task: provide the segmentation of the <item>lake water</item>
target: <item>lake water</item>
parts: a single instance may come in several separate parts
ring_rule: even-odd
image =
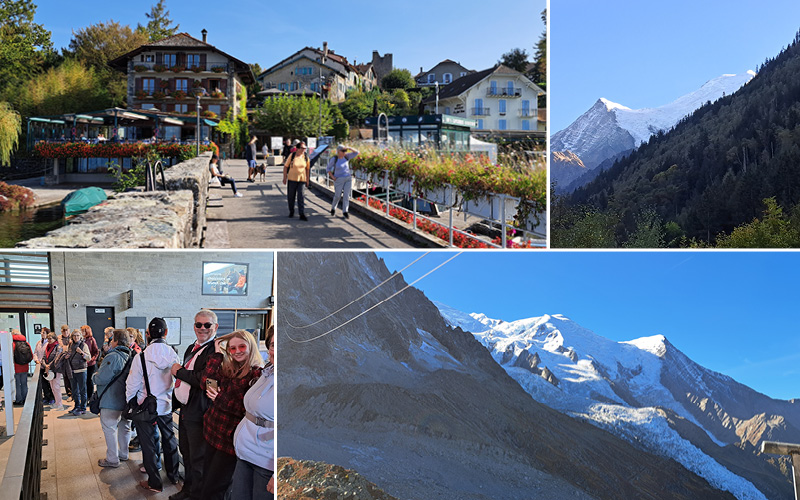
[[[17,242],[41,236],[50,231],[65,225],[62,208],[59,204],[21,211],[0,212],[0,248],[7,248],[14,247]]]

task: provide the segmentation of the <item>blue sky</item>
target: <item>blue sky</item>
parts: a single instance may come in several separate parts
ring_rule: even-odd
[[[701,365],[727,375],[771,397],[786,399],[800,397],[800,312],[798,292],[800,280],[800,253],[752,252],[542,252],[466,252],[416,285],[430,298],[467,312],[481,312],[492,318],[513,320],[548,314],[562,314],[602,336],[618,342],[662,333],[675,346]],[[451,256],[450,252],[434,252],[404,272],[405,280],[410,283]],[[391,271],[402,269],[421,254],[415,252],[379,252]]]
[[[259,63],[264,70],[306,46],[321,47],[324,40],[335,52],[359,63],[371,61],[373,49],[381,54],[392,53],[395,67],[408,69],[415,75],[421,66],[427,70],[443,59],[453,59],[470,69],[483,70],[495,64],[502,54],[520,46],[530,54],[543,29],[539,13],[545,8],[546,0],[527,0],[515,3],[512,9],[492,7],[480,0],[438,0],[434,3],[415,0],[392,2],[357,0],[338,2],[311,0],[300,3],[242,0],[232,3],[204,0],[167,0],[166,5],[173,20],[180,24],[180,29],[199,39],[203,28],[208,30],[208,42],[247,63]],[[140,2],[80,1],[65,3],[60,0],[38,0],[35,20],[50,30],[56,48],[67,47],[74,30],[111,19],[135,27],[137,23],[146,24],[145,13],[158,1]]]
[[[740,74],[757,66],[789,44],[800,26],[800,3],[795,0],[771,0],[761,3],[744,0],[676,0],[668,2],[631,2],[627,0],[557,0],[551,8],[551,129],[554,133],[566,127],[602,97],[632,108],[660,106],[698,88],[708,80],[727,73]]]

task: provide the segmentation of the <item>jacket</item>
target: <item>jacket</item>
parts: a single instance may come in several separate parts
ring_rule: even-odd
[[[86,371],[87,367],[87,361],[91,356],[89,348],[82,339],[78,344],[74,343],[70,345],[68,352],[68,361],[70,364],[73,373],[77,372]]]
[[[112,386],[107,389],[108,384],[123,370],[127,361],[131,354],[131,349],[125,346],[118,346],[107,353],[93,377],[98,395],[102,394],[100,401],[100,409],[120,410],[124,409],[126,402],[126,375],[119,376]]]
[[[24,364],[20,365],[21,364],[14,363],[15,373],[26,373],[29,367],[28,364]],[[26,337],[21,334],[14,333],[12,337],[13,341],[23,342],[27,344],[30,350],[30,344],[27,342]]]
[[[157,340],[151,343],[141,354],[137,354],[131,365],[131,369],[126,381],[125,399],[129,400],[137,395],[138,403],[142,403],[147,394],[146,388],[142,371],[141,356],[145,357],[148,378],[151,391],[157,399],[157,413],[161,416],[170,414],[172,410],[173,380],[170,369],[174,364],[180,362],[177,353],[165,342]]]
[[[97,343],[93,336],[90,336],[83,339],[89,349],[90,354],[91,358],[86,362],[88,367],[95,366],[98,356],[100,353]]]
[[[178,369],[176,377],[183,383],[188,383],[191,387],[187,403],[183,405],[174,397],[173,403],[175,409],[181,408],[181,418],[202,423],[204,415],[211,405],[211,401],[206,394],[206,388],[202,385],[201,381],[209,356],[215,351],[213,338],[203,346],[195,361],[194,370],[188,370],[185,368]],[[183,357],[183,363],[184,367],[191,357],[193,348],[195,344],[191,344],[186,350]]]
[[[246,411],[271,423],[271,427],[262,427],[258,426],[247,418],[243,418],[234,431],[233,440],[237,458],[271,471],[275,471],[274,454],[274,429],[275,423],[274,410],[274,366],[267,366],[263,371],[260,377],[246,393],[243,401]]]

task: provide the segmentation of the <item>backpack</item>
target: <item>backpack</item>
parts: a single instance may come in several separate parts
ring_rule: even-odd
[[[26,341],[20,341],[14,340],[13,343],[14,347],[13,351],[13,355],[14,363],[21,365],[26,365],[30,363],[33,359],[33,354],[29,345]]]

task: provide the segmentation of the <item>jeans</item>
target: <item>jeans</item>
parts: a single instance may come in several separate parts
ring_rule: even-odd
[[[204,471],[213,471],[213,474],[208,473],[204,474],[203,496],[204,500],[224,500],[226,492],[230,487],[237,460],[236,455],[231,455],[212,446],[207,443],[206,446],[204,464]],[[238,497],[229,497],[238,500]]]
[[[101,408],[100,413],[100,421],[106,442],[107,450],[106,461],[113,464],[118,464],[121,459],[124,460],[128,458],[128,447],[131,431],[131,421],[121,417],[122,411]]]
[[[61,386],[63,378],[63,373],[57,373],[52,380],[49,381],[54,398],[55,402],[55,407],[59,408],[63,407],[63,402],[61,392]]]
[[[230,498],[238,500],[256,500],[268,498],[266,487],[273,474],[272,472],[241,459],[237,459],[230,492]]]
[[[342,199],[342,209],[344,213],[348,213],[349,209],[349,201],[352,190],[352,176],[346,177],[337,177],[334,182],[334,188],[335,192],[331,209],[334,210],[338,204],[340,199]]]
[[[83,372],[74,372],[72,380],[73,388],[73,398],[75,405],[75,410],[85,411],[87,402],[86,387],[87,374],[84,370]]]
[[[96,370],[96,365],[87,366],[87,372],[86,383],[87,391],[86,389],[87,400],[93,396],[94,390],[94,385],[92,377]]]
[[[15,378],[15,387],[16,389],[15,402],[22,403],[26,400],[28,391],[27,378],[27,371],[22,373],[15,373],[14,380]]]
[[[220,176],[219,179],[222,186],[225,186],[226,183],[230,183],[232,188],[233,193],[236,194],[237,190],[235,180],[231,177],[226,175],[224,176]]]
[[[157,465],[158,444],[158,432],[161,437],[161,446],[164,458],[163,463],[167,476],[171,481],[176,482],[178,478],[178,466],[179,462],[178,449],[178,443],[172,425],[172,413],[158,417],[152,423],[144,422],[135,422],[141,445],[144,466],[148,476],[148,483],[151,488],[160,489],[164,487]]]
[[[297,204],[299,215],[304,215],[304,188],[306,184],[305,182],[301,182],[288,180],[287,187],[288,203],[290,216],[294,214],[295,197],[297,200]]]

